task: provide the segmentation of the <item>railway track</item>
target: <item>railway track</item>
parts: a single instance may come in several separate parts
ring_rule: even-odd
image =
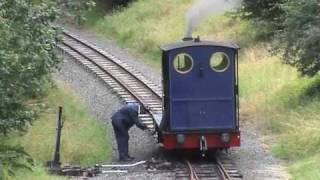
[[[115,93],[126,102],[136,101],[146,109],[147,113],[145,114],[139,114],[140,119],[151,131],[155,131],[156,124],[160,123],[162,115],[162,91],[160,87],[147,79],[144,75],[139,72],[113,55],[80,38],[65,31],[63,31],[63,39],[61,43],[57,45],[57,48],[71,56],[79,63],[87,68],[107,84],[108,84]]]
[[[206,180],[240,180],[243,178],[241,174],[237,169],[230,159],[229,159],[225,157],[216,157],[214,162],[204,162],[192,163],[188,160],[185,160],[185,167],[179,167],[175,169],[175,179],[180,179],[201,180],[205,179]]]
[[[57,44],[57,48],[75,59],[79,63],[93,73],[109,86],[118,96],[126,102],[130,102],[134,101],[138,102],[147,110],[147,114],[139,114],[139,118],[151,131],[155,131],[156,126],[160,124],[162,113],[162,91],[161,87],[148,80],[145,76],[130,66],[113,55],[80,38],[65,31],[63,33],[63,41],[59,44]],[[185,167],[178,167],[174,169],[175,175],[175,179],[190,179],[194,180],[203,179],[221,179],[225,180],[236,179],[242,179],[241,175],[235,167],[231,160],[227,158],[216,158],[215,162],[194,164],[187,160],[185,160]]]

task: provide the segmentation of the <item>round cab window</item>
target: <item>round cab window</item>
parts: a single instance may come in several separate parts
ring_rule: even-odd
[[[213,70],[218,72],[222,72],[226,70],[227,70],[228,66],[229,66],[230,62],[228,55],[222,52],[217,52],[213,54],[210,59],[210,66]]]
[[[173,62],[174,67],[177,72],[182,73],[186,73],[190,71],[192,69],[193,65],[193,60],[191,56],[185,53],[183,53],[176,55],[176,56]]]

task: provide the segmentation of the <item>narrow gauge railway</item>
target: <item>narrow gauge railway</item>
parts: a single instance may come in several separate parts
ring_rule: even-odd
[[[240,173],[236,168],[232,161],[225,157],[221,161],[220,157],[216,157],[215,162],[210,162],[202,163],[198,164],[190,162],[189,160],[185,160],[185,168],[181,167],[176,168],[175,171],[175,179],[185,179],[198,180],[202,179],[211,180],[238,180],[242,179],[242,175]]]
[[[62,43],[57,45],[58,48],[71,56],[91,71],[100,78],[107,84],[126,102],[137,101],[148,111],[144,114],[139,114],[139,118],[141,119],[142,123],[146,124],[151,131],[155,131],[155,121],[156,117],[160,117],[162,112],[161,88],[145,78],[142,74],[119,59],[113,55],[95,46],[76,36],[64,31],[63,34],[63,39]]]
[[[158,124],[160,124],[162,113],[162,88],[147,79],[144,75],[133,68],[113,55],[66,31],[63,31],[63,43],[57,44],[57,48],[70,56],[93,73],[113,89],[116,94],[126,102],[130,102],[134,101],[139,102],[146,111],[146,114],[139,114],[139,118],[151,131],[155,132]],[[216,159],[215,163],[212,162],[208,163],[192,164],[188,161],[186,161],[186,168],[178,167],[174,169],[176,179],[241,179],[242,177],[229,158],[222,158],[222,160]]]

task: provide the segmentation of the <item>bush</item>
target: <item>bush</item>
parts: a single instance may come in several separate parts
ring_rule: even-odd
[[[12,132],[19,131],[23,131],[27,124],[31,122],[35,114],[31,107],[37,104],[29,100],[40,95],[41,95],[45,83],[50,82],[50,73],[58,67],[60,61],[54,52],[54,48],[57,41],[58,32],[49,24],[55,20],[57,12],[53,4],[48,2],[44,3],[39,2],[36,4],[29,0],[17,0],[13,1],[1,1],[0,4],[0,100],[0,138],[7,135]],[[0,166],[5,166],[11,173],[10,167],[25,167],[22,162],[30,162],[29,158],[22,148],[18,146],[11,147],[1,144],[0,147]]]
[[[62,11],[61,12],[62,15],[68,17],[74,18],[74,19],[78,25],[82,24],[86,20],[85,15],[84,17],[85,12],[90,11],[92,7],[93,7],[96,5],[94,0],[58,0],[57,4]]]
[[[14,175],[14,170],[20,168],[25,168],[31,170],[30,164],[31,165],[33,165],[33,161],[31,157],[24,150],[24,148],[18,145],[13,146],[11,145],[2,144],[0,147],[0,155],[1,153],[0,160],[0,179],[10,177],[8,176]]]
[[[314,76],[320,71],[320,59],[319,55],[320,47],[320,28],[319,30],[320,22],[320,5],[318,0],[311,0],[307,1],[293,0],[289,1],[283,0],[243,0],[243,6],[240,11],[242,18],[250,19],[254,22],[258,24],[258,29],[260,29],[260,35],[266,39],[276,41],[274,51],[282,54],[284,62],[297,68],[302,75],[307,75]]]
[[[284,12],[281,6],[281,4],[286,0],[243,0],[242,3],[242,7],[240,10],[240,16],[245,19],[250,19],[254,21],[254,22],[257,26],[259,30],[259,36],[264,39],[269,39],[273,37],[277,31],[283,29],[282,24],[283,20]]]
[[[57,31],[49,25],[55,18],[56,10],[52,5],[44,4],[34,5],[28,1],[20,0],[14,1],[5,1],[0,4],[0,80],[0,133],[5,134],[12,130],[22,130],[26,123],[32,119],[33,112],[28,110],[25,101],[40,94],[44,83],[48,81],[50,73],[58,66],[60,61],[54,52],[55,44],[57,40]]]
[[[113,4],[116,6],[126,6],[131,2],[135,0],[133,0],[113,0]]]
[[[279,32],[276,39],[278,40],[276,48],[282,52],[284,62],[296,67],[303,75],[307,75],[314,76],[319,72],[320,68],[320,55],[319,57],[320,47],[320,5],[318,0],[309,0],[307,1],[293,0],[283,4],[283,8],[286,13],[286,18],[283,24],[283,30]]]

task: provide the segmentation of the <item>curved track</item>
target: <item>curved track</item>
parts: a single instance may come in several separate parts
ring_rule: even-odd
[[[131,67],[111,54],[106,52],[99,48],[80,38],[65,31],[63,33],[63,39],[62,43],[57,45],[59,49],[76,59],[76,60],[94,73],[106,83],[126,102],[133,101],[139,102],[146,110],[147,114],[140,114],[139,117],[143,123],[147,125],[150,130],[155,131],[156,124],[159,124],[162,116],[162,91],[160,87],[145,78],[142,74]]]
[[[156,126],[160,124],[162,113],[162,91],[161,87],[151,82],[139,72],[113,55],[76,36],[64,31],[63,34],[63,41],[59,44],[57,44],[57,48],[71,56],[79,63],[84,66],[112,88],[116,94],[126,102],[135,101],[139,102],[148,112],[145,114],[139,114],[139,119],[152,131],[156,131]],[[190,179],[194,180],[203,179],[221,179],[225,180],[234,179],[242,179],[241,175],[235,167],[231,160],[222,156],[221,159],[216,157],[215,162],[193,164],[189,161],[185,159],[186,167],[179,167],[174,169],[175,175],[175,179]]]
[[[188,160],[185,160],[185,167],[187,168],[179,167],[175,170],[175,179],[181,179],[200,180],[204,180],[202,179],[211,180],[239,180],[243,178],[239,171],[238,171],[233,163],[228,158],[224,157],[216,157],[214,162],[203,162],[193,163]],[[222,159],[220,161],[220,158],[224,158]]]

